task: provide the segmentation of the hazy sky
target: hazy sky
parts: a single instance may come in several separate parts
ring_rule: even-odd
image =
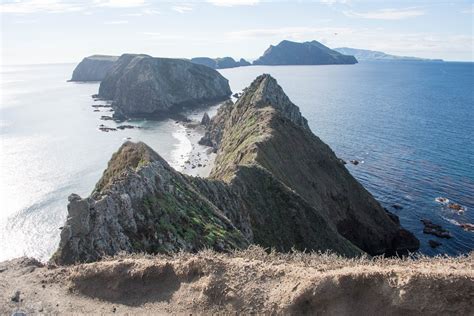
[[[226,0],[192,1],[106,0],[70,1],[49,0],[0,0],[1,24],[1,64],[68,62],[78,62],[85,56],[96,54],[146,53],[155,56],[175,57],[220,56],[255,59],[271,44],[276,44],[284,39],[299,41],[317,40],[332,48],[343,46],[383,51],[392,54],[444,59],[474,61],[473,18],[474,5],[472,1],[376,1],[336,0],[302,1]]]

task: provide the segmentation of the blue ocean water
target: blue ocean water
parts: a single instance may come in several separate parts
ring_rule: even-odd
[[[270,73],[275,77],[293,102],[299,106],[314,133],[331,146],[337,155],[346,160],[356,159],[364,162],[356,166],[347,163],[347,168],[382,204],[400,217],[403,226],[414,232],[421,242],[421,251],[429,255],[444,253],[453,255],[470,251],[474,248],[474,233],[462,230],[456,223],[474,223],[474,63],[444,63],[380,62],[335,66],[281,66],[275,67],[255,66],[221,70],[235,92],[239,91],[262,73]],[[10,66],[1,68],[0,137],[0,260],[26,255],[47,259],[55,249],[66,214],[67,196],[73,192],[85,196],[89,194],[105,168],[111,155],[127,137],[147,142],[177,169],[191,145],[186,132],[172,121],[155,122],[145,121],[133,122],[145,128],[107,133],[100,132],[96,127],[100,124],[110,125],[98,118],[105,112],[93,112],[91,95],[98,91],[98,83],[77,84],[67,82],[75,65]],[[443,245],[433,251],[428,245],[428,240],[437,237],[422,234],[422,218],[427,218],[451,231],[453,238],[440,240]],[[433,201],[437,196],[443,196],[466,207],[466,211],[459,215]],[[392,209],[393,204],[404,206],[401,210]]]

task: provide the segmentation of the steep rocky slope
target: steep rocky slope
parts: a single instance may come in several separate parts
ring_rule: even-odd
[[[197,106],[204,103],[221,101],[227,99],[231,93],[228,82],[225,78],[216,71],[207,67],[179,59],[161,58],[154,58],[147,55],[140,55],[124,54],[118,60],[101,83],[99,89],[99,96],[103,98],[113,100],[113,105],[116,117],[154,117],[158,118],[172,114],[183,108]]]
[[[372,254],[401,254],[418,249],[418,240],[389,217],[379,204],[349,173],[328,146],[313,134],[297,106],[290,101],[274,78],[268,75],[261,75],[247,88],[235,104],[225,103],[207,126],[207,132],[202,142],[213,146],[218,153],[209,179],[189,177],[176,172],[156,153],[143,143],[125,143],[113,157],[91,196],[84,199],[72,194],[68,208],[69,216],[61,235],[61,243],[52,261],[62,264],[80,261],[94,261],[105,255],[113,255],[120,251],[133,252],[144,251],[149,253],[199,250],[207,246],[220,251],[245,247],[252,243],[285,251],[295,248],[301,250],[330,250],[349,257],[357,256],[365,252]]]
[[[271,45],[264,53],[262,56],[253,62],[254,65],[316,65],[339,64],[354,64],[358,62],[354,56],[344,55],[336,51],[331,49],[316,41],[313,41],[300,43],[284,40],[275,46]]]
[[[72,77],[70,81],[100,81],[104,79],[108,72],[112,67],[114,63],[118,60],[118,56],[93,55],[83,59],[76,67],[73,72]]]
[[[386,254],[403,253],[408,250],[413,251],[418,248],[419,242],[412,234],[402,228],[388,216],[380,205],[350,174],[329,147],[311,132],[305,119],[301,115],[298,108],[290,101],[274,78],[268,75],[262,75],[255,80],[234,105],[226,105],[221,109],[208,126],[209,131],[202,142],[209,144],[218,149],[214,167],[210,177],[232,183],[240,166],[259,166],[293,191],[313,208],[324,219],[326,223],[359,248],[370,254]]]
[[[235,60],[231,57],[214,58],[204,57],[197,57],[191,59],[191,62],[198,64],[204,65],[211,68],[216,69],[234,68],[236,67],[247,66],[251,65],[249,62],[242,58],[238,61]]]
[[[373,260],[364,259],[350,260],[332,255],[295,253],[289,254],[267,253],[261,248],[253,247],[248,250],[225,254],[207,251],[196,254],[179,254],[172,257],[164,256],[120,256],[99,262],[66,267],[45,267],[36,261],[24,258],[0,263],[0,315],[10,315],[19,310],[32,314],[117,314],[121,315],[164,314],[269,314],[316,315],[471,315],[474,308],[472,297],[474,290],[474,254],[465,257],[451,258],[443,257],[412,260],[383,259]],[[17,303],[11,297],[18,297]]]

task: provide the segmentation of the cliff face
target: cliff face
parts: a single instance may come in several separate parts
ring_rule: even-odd
[[[85,58],[77,65],[73,72],[72,76],[71,81],[100,81],[104,79],[106,75],[118,58],[117,56],[94,55]]]
[[[253,82],[235,104],[227,102],[210,121],[203,142],[214,147],[217,152],[215,164],[209,179],[189,177],[174,171],[162,158],[143,143],[127,143],[114,155],[91,197],[84,199],[72,194],[68,208],[69,216],[61,235],[61,243],[53,259],[58,263],[72,263],[78,261],[94,261],[106,254],[111,255],[120,251],[133,252],[173,252],[179,249],[195,251],[207,246],[222,252],[232,248],[241,248],[253,243],[287,252],[293,248],[301,250],[330,250],[349,257],[360,255],[365,251],[370,254],[384,254],[404,253],[418,249],[418,240],[389,217],[378,203],[349,173],[326,144],[312,134],[304,117],[271,76],[263,74]]]
[[[204,103],[221,101],[227,99],[231,93],[227,80],[215,70],[183,60],[163,58],[155,58],[145,55],[136,55],[126,54],[121,56],[101,83],[99,90],[99,97],[112,100],[116,116],[127,117],[162,117],[177,111],[185,107],[191,107]]]
[[[121,251],[130,252],[165,253],[181,250],[193,252],[205,248],[211,248],[222,251],[248,246],[248,242],[239,230],[212,204],[203,197],[193,186],[187,177],[175,171],[157,154],[145,144],[126,142],[113,157],[91,196],[83,199],[74,194],[69,197],[68,214],[67,222],[61,233],[61,239],[58,251],[54,254],[52,260],[60,264],[68,264],[80,261],[95,261],[106,255],[114,255]]]
[[[236,61],[231,57],[214,58],[204,57],[197,57],[191,59],[191,62],[198,64],[204,65],[211,68],[216,69],[234,68],[236,67],[252,65],[249,62],[242,58],[238,61]]]
[[[275,46],[271,45],[264,53],[262,56],[253,62],[254,65],[316,65],[339,64],[356,64],[357,60],[354,56],[344,55],[336,51],[331,49],[316,41],[298,43],[285,40]]]

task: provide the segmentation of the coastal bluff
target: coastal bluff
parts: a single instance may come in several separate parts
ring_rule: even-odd
[[[74,194],[69,197],[68,217],[61,234],[60,245],[50,261],[59,265],[94,261],[121,253],[173,253],[181,250],[193,252],[208,248],[221,252],[245,248],[253,244],[285,252],[292,249],[312,251],[329,251],[348,257],[356,257],[367,253],[371,255],[388,255],[405,254],[419,248],[419,242],[411,233],[403,229],[350,174],[328,146],[313,134],[297,106],[292,103],[271,75],[261,75],[249,86],[235,104],[227,102],[209,122],[205,138],[217,153],[214,166],[208,179],[183,175],[172,168],[160,156],[144,143],[125,142],[113,156],[90,197],[82,198]]]
[[[301,43],[285,40],[281,41],[277,46],[272,45],[265,51],[263,55],[253,62],[254,65],[319,65],[342,64],[356,64],[357,60],[354,56],[341,54],[341,53],[331,49],[315,40]]]
[[[156,58],[146,55],[123,54],[114,64],[100,84],[98,96],[104,99],[113,100],[112,105],[115,111],[114,116],[118,118],[162,118],[176,113],[185,108],[190,108],[209,103],[214,103],[228,99],[231,93],[228,81],[220,74],[216,70],[181,59],[163,58]]]
[[[86,57],[77,65],[73,72],[72,77],[70,81],[88,82],[89,81],[102,81],[119,57],[118,56],[96,55],[91,55],[93,56]]]

